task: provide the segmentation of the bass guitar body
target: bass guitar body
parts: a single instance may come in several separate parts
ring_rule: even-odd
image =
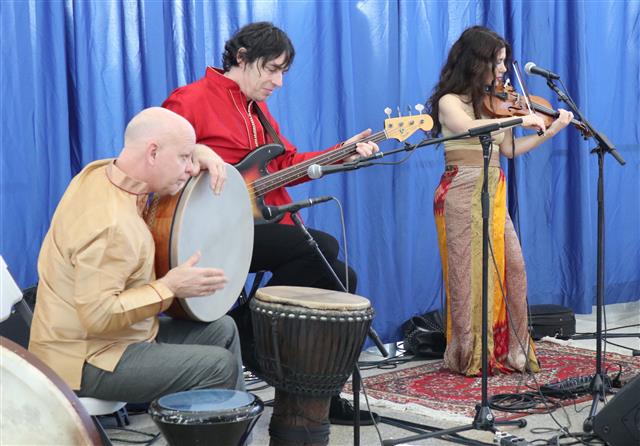
[[[255,224],[273,223],[278,221],[283,217],[281,216],[268,220],[264,218],[262,210],[266,207],[264,201],[264,194],[260,190],[256,190],[257,187],[256,180],[270,176],[267,167],[268,163],[274,158],[280,155],[285,151],[284,147],[278,144],[266,144],[258,148],[253,151],[234,166],[240,173],[244,179],[249,195]]]

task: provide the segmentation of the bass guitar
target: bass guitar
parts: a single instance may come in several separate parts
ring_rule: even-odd
[[[373,134],[368,137],[356,142],[343,145],[300,163],[286,168],[274,173],[268,173],[267,166],[270,161],[284,152],[284,147],[279,144],[266,144],[257,148],[234,166],[243,177],[248,189],[255,224],[272,223],[281,219],[283,215],[270,219],[265,219],[262,212],[265,207],[264,196],[274,190],[306,176],[308,167],[313,164],[322,165],[330,165],[342,160],[356,153],[357,142],[378,142],[388,139],[395,139],[401,142],[407,139],[417,130],[429,131],[433,126],[433,120],[428,114],[421,114],[402,117],[389,118],[384,121],[384,130]]]

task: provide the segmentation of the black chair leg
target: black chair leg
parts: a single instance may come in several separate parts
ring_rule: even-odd
[[[98,416],[91,416],[92,419],[96,428],[97,429],[103,444],[103,446],[112,446],[112,443],[105,430],[99,420]]]
[[[127,413],[126,407],[124,407],[113,413],[113,415],[116,421],[118,427],[124,427],[129,425],[130,423],[128,416],[128,411]]]

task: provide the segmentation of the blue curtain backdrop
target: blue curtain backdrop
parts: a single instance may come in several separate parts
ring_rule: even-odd
[[[1,71],[2,104],[1,237],[0,250],[21,287],[37,282],[36,257],[54,209],[72,176],[91,160],[118,155],[126,122],[142,108],[159,104],[176,87],[202,77],[206,64],[219,66],[224,42],[241,25],[258,20],[272,21],[290,34],[298,54],[283,88],[268,101],[285,134],[303,151],[324,148],[365,128],[382,129],[385,106],[407,113],[407,107],[424,102],[431,92],[450,45],[468,25],[487,25],[508,38],[521,65],[530,60],[561,75],[574,99],[594,125],[614,142],[627,163],[624,168],[607,156],[605,170],[606,229],[606,303],[625,302],[640,299],[640,97],[640,5],[639,1],[506,2],[486,1],[171,1],[0,1],[2,34]],[[374,326],[387,342],[399,337],[399,325],[411,315],[440,307],[441,271],[432,210],[432,195],[443,169],[443,149],[418,149],[405,164],[370,168],[333,176],[291,189],[295,199],[332,193],[341,199],[345,207],[349,259],[360,275],[359,293],[371,299],[377,312]],[[596,194],[597,160],[575,129],[570,129],[543,146],[517,160],[511,172],[512,196],[518,199],[521,239],[527,267],[530,303],[561,303],[579,312],[589,312],[596,296]],[[339,212],[326,204],[305,214],[309,225],[340,235]],[[530,92],[557,102],[542,80],[526,76]],[[398,145],[385,143],[383,151]]]

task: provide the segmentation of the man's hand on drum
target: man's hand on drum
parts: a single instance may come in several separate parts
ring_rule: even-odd
[[[166,285],[174,294],[178,298],[205,296],[223,288],[229,280],[221,269],[197,267],[195,266],[201,258],[201,253],[198,251],[182,264],[172,269],[163,277],[159,281]]]
[[[227,178],[226,165],[222,158],[206,145],[201,144],[197,144],[193,155],[194,175],[198,174],[200,170],[208,170],[210,175],[210,187],[217,196],[222,192],[224,184]]]
[[[374,153],[379,152],[379,148],[377,144],[372,141],[367,142],[361,142],[357,143],[356,148],[357,153],[345,159],[345,162],[349,162],[354,161],[361,157],[366,157],[370,156]],[[372,131],[371,129],[367,129],[346,140],[343,145],[351,144],[367,137],[371,135]]]

